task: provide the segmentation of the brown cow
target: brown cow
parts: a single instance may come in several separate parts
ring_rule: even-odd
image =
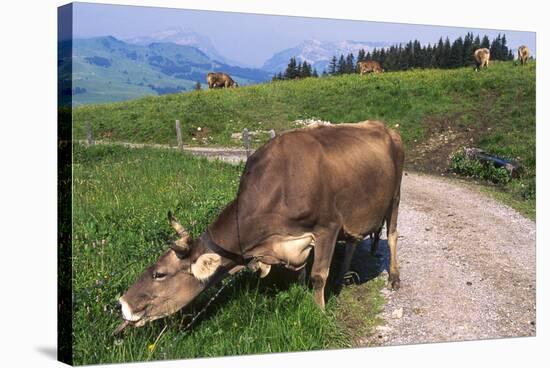
[[[474,51],[474,59],[476,63],[475,71],[476,69],[476,71],[483,67],[487,68],[489,64],[490,54],[490,50],[486,48],[481,48]]]
[[[212,72],[207,74],[207,82],[210,89],[215,88],[223,88],[238,87],[238,85],[227,73],[219,72]]]
[[[378,61],[368,60],[370,61],[362,61],[358,62],[359,70],[361,75],[372,72],[377,73],[382,72],[384,71],[381,65]]]
[[[530,51],[528,47],[524,45],[520,45],[518,49],[518,60],[520,61],[521,65],[525,65],[526,64],[530,54]]]
[[[116,333],[129,325],[138,326],[173,313],[193,301],[199,293],[228,275],[246,267],[261,271],[259,276],[265,276],[273,265],[278,264],[293,270],[300,270],[305,266],[310,252],[314,249],[311,279],[316,303],[324,309],[324,290],[337,240],[351,240],[341,274],[346,272],[357,241],[372,233],[376,233],[386,223],[390,257],[389,281],[394,289],[399,288],[399,272],[397,260],[397,221],[404,156],[402,142],[398,133],[385,127],[382,122],[368,122],[309,127],[284,133],[267,142],[248,159],[241,178],[237,195],[198,238],[192,239],[188,232],[169,213],[169,221],[179,237],[142,275],[119,300],[122,308],[123,321]]]

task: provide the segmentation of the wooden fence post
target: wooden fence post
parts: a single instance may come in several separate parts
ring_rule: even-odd
[[[275,133],[274,129],[272,129],[269,131],[270,139],[272,139],[276,137],[276,133]]]
[[[176,120],[176,126],[177,142],[179,150],[182,150],[183,152],[183,141],[182,137],[180,121],[178,120]]]
[[[242,136],[243,142],[246,152],[247,159],[250,155],[250,146],[249,137],[249,133],[247,128],[244,128],[243,131]]]
[[[87,141],[88,145],[93,145],[94,143],[93,134],[91,124],[89,121],[86,121],[86,127]]]

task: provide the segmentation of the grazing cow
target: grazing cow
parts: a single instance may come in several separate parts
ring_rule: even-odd
[[[476,71],[483,67],[487,68],[489,64],[490,56],[490,50],[486,48],[481,48],[474,51],[474,59],[476,63],[475,71],[476,69]]]
[[[207,74],[207,82],[210,89],[215,88],[223,88],[238,87],[238,85],[227,73],[219,72],[212,72]]]
[[[530,54],[530,51],[528,47],[524,45],[518,47],[518,60],[520,61],[521,65],[525,65],[526,64]]]
[[[301,270],[306,264],[309,254],[313,249],[313,260],[310,277],[316,302],[321,309],[325,306],[324,290],[337,240],[349,240],[342,272],[347,272],[356,242],[386,226],[390,255],[389,281],[394,289],[399,289],[399,272],[397,260],[397,221],[404,156],[402,141],[398,133],[385,127],[382,122],[368,122],[309,127],[283,133],[266,143],[249,158],[242,174],[236,198],[228,204],[200,237],[193,239],[180,223],[169,213],[169,221],[179,238],[141,276],[119,300],[124,320],[116,332],[128,326],[141,326],[148,322],[171,314],[188,304],[201,292],[226,276],[246,267],[260,271],[260,277],[267,275],[272,265],[281,265],[292,270]]]
[[[384,71],[379,62],[377,61],[369,60],[371,61],[362,61],[358,62],[359,70],[361,75],[372,72],[375,73],[383,72]]]

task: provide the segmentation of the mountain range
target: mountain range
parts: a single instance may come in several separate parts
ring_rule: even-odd
[[[245,67],[243,63],[233,61],[223,56],[214,46],[208,37],[185,28],[171,28],[144,36],[140,36],[121,40],[111,36],[88,38],[77,38],[73,40],[72,74],[73,84],[72,90],[61,90],[62,103],[69,103],[71,95],[74,105],[122,101],[149,95],[155,95],[193,90],[198,82],[206,88],[206,73],[213,71],[223,71],[228,73],[241,85],[254,84],[269,81],[274,74],[285,70],[291,57],[296,57],[298,61],[306,61],[315,67],[319,73],[326,69],[332,57],[352,53],[356,56],[360,49],[370,52],[373,48],[388,47],[388,43],[351,41],[329,42],[314,40],[307,40],[294,47],[277,52],[265,62],[261,68]],[[58,60],[60,78],[66,79],[71,77],[68,60]]]
[[[391,45],[383,42],[372,42],[352,41],[348,40],[336,42],[327,42],[316,40],[307,40],[294,47],[286,49],[276,53],[262,65],[262,69],[272,73],[276,73],[284,71],[291,57],[296,57],[297,61],[301,62],[305,61],[313,66],[320,73],[326,69],[333,56],[347,55],[352,52],[356,57],[359,50],[363,49],[367,52],[375,48],[388,47]]]
[[[155,32],[149,35],[132,37],[124,40],[126,43],[141,45],[148,45],[152,43],[173,43],[179,45],[195,47],[207,55],[210,59],[227,64],[244,67],[249,67],[249,65],[233,60],[227,58],[220,53],[214,46],[209,38],[190,29],[179,27],[171,27],[169,28]]]

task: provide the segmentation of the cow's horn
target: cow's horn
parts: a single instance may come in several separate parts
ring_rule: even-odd
[[[175,251],[177,256],[180,258],[184,258],[188,253],[190,249],[190,247],[187,241],[188,237],[181,239],[171,243],[170,248]]]
[[[168,214],[168,219],[170,224],[181,238],[188,237],[188,234],[184,227],[175,219],[171,211],[169,211]]]

